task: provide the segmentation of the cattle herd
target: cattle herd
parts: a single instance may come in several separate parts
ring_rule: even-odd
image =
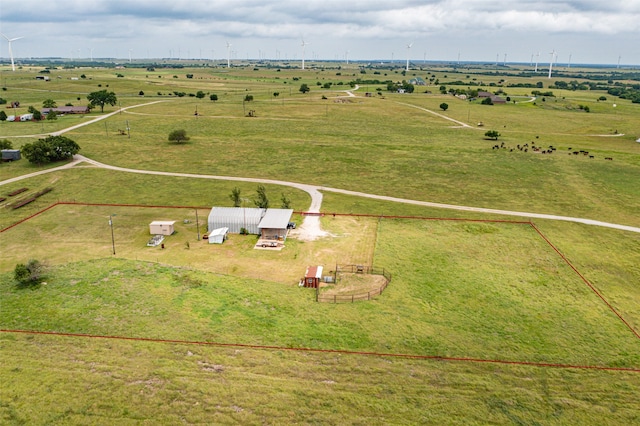
[[[524,152],[529,152],[530,149],[532,152],[542,154],[552,154],[556,152],[556,148],[551,145],[545,148],[538,146],[533,142],[522,145],[518,144],[515,148],[507,147],[504,142],[499,143],[501,144],[497,144],[492,147],[493,150],[509,150],[509,152],[514,152],[514,150],[518,150]],[[566,149],[568,150],[568,155],[580,155],[587,156],[591,159],[595,159],[595,156],[590,154],[589,151],[581,150],[574,150],[570,147]],[[613,160],[613,157],[605,157],[604,160]]]

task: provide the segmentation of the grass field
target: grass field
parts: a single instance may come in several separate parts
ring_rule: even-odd
[[[23,186],[34,192],[50,186],[53,191],[17,211],[0,204],[0,230],[62,200],[81,203],[58,205],[0,234],[0,329],[175,340],[168,342],[0,332],[0,419],[6,424],[198,424],[631,424],[639,422],[640,304],[640,235],[572,223],[536,220],[537,230],[527,224],[446,219],[506,219],[499,216],[425,208],[324,192],[323,212],[429,217],[437,220],[325,216],[321,224],[332,236],[308,243],[289,238],[283,252],[253,251],[254,237],[233,236],[221,247],[197,239],[195,206],[203,227],[211,205],[230,205],[231,188],[239,187],[244,197],[253,197],[256,184],[121,173],[84,165],[0,186],[0,197]],[[553,91],[555,96],[524,103],[532,88],[503,88],[518,102],[490,107],[439,94],[438,85],[458,80],[498,85],[503,77],[481,69],[462,72],[447,67],[410,72],[440,81],[409,95],[389,94],[384,84],[363,83],[353,98],[344,93],[356,78],[403,79],[398,69],[363,75],[356,69],[276,70],[247,67],[229,70],[218,68],[127,70],[71,69],[53,71],[51,82],[35,82],[36,68],[2,73],[3,98],[39,107],[44,99],[83,106],[88,92],[105,88],[117,92],[119,104],[104,111],[159,100],[163,102],[130,110],[66,134],[80,144],[82,154],[107,164],[140,169],[277,179],[426,201],[577,216],[636,226],[640,195],[636,182],[640,160],[638,105],[593,91]],[[308,265],[322,265],[330,272],[337,263],[372,264],[390,270],[394,279],[382,295],[367,303],[316,304],[313,291],[296,285]],[[68,116],[42,123],[0,123],[0,135],[18,147],[37,138],[37,134],[59,130],[100,115],[95,112],[84,117]],[[43,284],[19,289],[12,278],[13,266],[33,257],[51,265]],[[508,149],[524,143],[558,147],[553,156],[498,149],[482,136],[487,129],[499,130]],[[176,220],[177,233],[165,240],[165,249],[147,247],[149,221]],[[311,198],[302,191],[266,184],[273,204],[285,193],[297,211],[307,210]],[[43,169],[24,161],[0,165],[0,181]],[[192,140],[184,145],[168,144],[167,133],[185,127]],[[83,203],[191,206],[187,209],[89,205]],[[510,83],[543,80],[521,77],[516,69],[508,77]],[[471,124],[464,129],[430,111]],[[567,155],[568,149],[589,151],[594,157]],[[115,257],[108,222],[111,214],[114,225]],[[309,83],[310,94],[298,93],[300,83]],[[132,138],[117,134],[129,124]],[[202,100],[190,95],[200,90],[207,94]],[[388,355],[360,355],[353,352],[374,352]],[[257,117],[244,117],[251,108]]]

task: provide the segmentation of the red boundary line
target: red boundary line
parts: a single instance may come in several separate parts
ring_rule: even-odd
[[[0,330],[0,332],[20,332],[36,334],[53,334],[84,337],[92,337],[147,341],[198,344],[206,344],[218,346],[246,347],[250,348],[263,349],[293,350],[368,355],[389,356],[424,359],[437,359],[453,361],[485,362],[511,364],[573,368],[584,368],[615,369],[617,368],[599,367],[577,366],[558,364],[530,363],[513,361],[487,360],[468,358],[454,358],[434,356],[429,356],[394,354],[383,354],[367,352],[357,352],[300,348],[285,348],[274,346],[266,346],[183,341],[109,336],[95,336],[80,334],[71,334],[13,330]],[[604,297],[551,242],[531,221],[520,221],[485,219],[441,218],[410,216],[334,213],[324,213],[294,212],[303,216],[308,215],[324,216],[329,215],[335,216],[367,217],[393,219],[431,220],[476,222],[485,223],[499,223],[522,224],[531,226],[538,234],[606,305],[639,340],[640,335]],[[150,208],[201,209],[209,209],[209,207],[185,206],[166,206],[127,204],[97,203],[65,202],[57,202],[5,228],[0,230],[0,234],[49,210],[58,205],[71,205]],[[640,372],[640,370],[630,369],[625,371]]]
[[[605,304],[629,329],[636,337],[640,339],[640,335],[617,311],[604,297],[577,269],[550,241],[536,226],[533,222],[530,224],[533,228],[540,236],[564,261],[582,280]]]
[[[145,342],[193,345],[239,348],[262,350],[275,350],[299,352],[326,353],[362,356],[388,357],[412,359],[481,363],[538,367],[549,367],[554,368],[627,372],[634,373],[640,373],[640,368],[613,367],[552,363],[502,360],[461,357],[453,357],[391,353],[386,353],[363,351],[355,351],[332,349],[324,349],[297,347],[287,347],[268,345],[261,345],[182,340],[170,339],[157,339],[151,338],[105,335],[98,335],[79,333],[0,329],[0,333],[5,333],[59,336],[64,337],[104,339]]]

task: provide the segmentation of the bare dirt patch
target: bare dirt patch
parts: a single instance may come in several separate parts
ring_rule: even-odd
[[[321,291],[323,295],[357,295],[366,294],[370,292],[377,292],[386,284],[386,278],[381,275],[362,274],[340,273],[338,277],[338,282],[334,284],[323,283],[321,286]]]

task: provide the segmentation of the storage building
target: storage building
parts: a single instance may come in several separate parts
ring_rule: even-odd
[[[221,227],[223,228],[218,228],[213,230],[209,233],[208,238],[209,244],[222,244],[227,238],[227,236],[229,228],[227,227]]]
[[[3,149],[5,150],[1,150],[1,155],[2,161],[14,161],[19,160],[21,159],[21,155],[20,150],[15,149]]]
[[[260,229],[260,238],[265,239],[285,241],[287,232],[287,227],[293,213],[293,209],[268,209],[257,227]]]
[[[150,230],[151,235],[172,235],[174,232],[174,225],[175,221],[154,221],[149,224]]]
[[[226,227],[230,233],[240,233],[242,227],[250,234],[260,234],[258,226],[267,209],[257,208],[231,207],[213,207],[208,218],[208,229],[212,230]]]
[[[317,288],[322,278],[323,266],[311,266],[306,269],[303,286],[306,287]]]

